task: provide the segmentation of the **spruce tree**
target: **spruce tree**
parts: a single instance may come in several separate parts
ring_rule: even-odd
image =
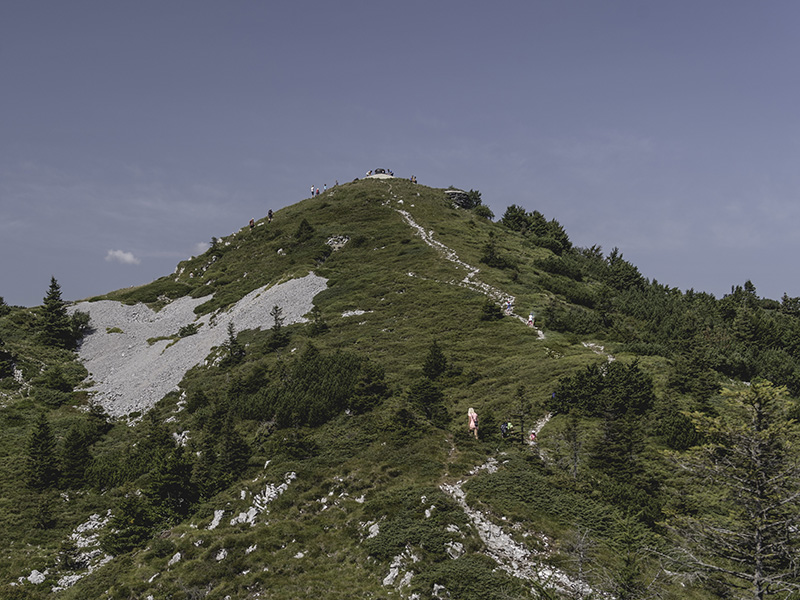
[[[58,472],[55,452],[56,442],[46,415],[42,412],[40,413],[28,439],[27,448],[28,461],[27,468],[27,478],[29,487],[36,490],[42,490],[54,487],[58,479]]]
[[[129,495],[122,499],[114,511],[108,526],[101,535],[100,542],[102,549],[113,555],[123,554],[141,545],[149,539],[157,522],[152,507],[143,496]]]
[[[272,349],[278,349],[287,345],[289,341],[289,337],[284,328],[285,319],[283,316],[283,311],[280,306],[275,305],[269,314],[273,317],[273,325],[271,329],[271,338],[269,344]]]
[[[0,379],[12,376],[14,366],[13,355],[5,349],[5,344],[1,337],[0,339]]]
[[[434,380],[444,373],[447,367],[447,359],[435,340],[431,345],[427,356],[423,366],[423,375],[429,379]]]
[[[162,457],[154,467],[151,472],[149,484],[145,488],[144,493],[161,518],[169,522],[175,522],[186,516],[199,498],[196,486],[192,482],[192,467],[185,454],[183,447],[177,446],[167,455]]]
[[[217,462],[217,453],[215,445],[215,436],[209,433],[205,433],[202,438],[198,457],[194,465],[192,473],[192,482],[198,491],[200,498],[206,500],[212,497],[221,487],[219,482]]]
[[[47,293],[44,298],[40,316],[39,332],[41,341],[46,345],[61,348],[71,348],[74,344],[72,324],[66,310],[65,302],[62,300],[60,287],[55,277],[51,277],[51,282]]]
[[[679,482],[684,510],[676,506],[668,525],[681,544],[681,550],[672,558],[682,570],[716,579],[726,588],[743,590],[739,597],[758,600],[775,595],[786,597],[799,591],[797,559],[800,549],[797,532],[800,527],[800,456],[798,452],[800,428],[789,416],[792,406],[784,388],[776,388],[769,383],[755,383],[748,388],[723,393],[715,416],[693,413],[694,426],[708,441],[685,452],[670,455],[686,479]]]
[[[89,450],[89,440],[82,427],[76,424],[71,427],[64,439],[60,452],[61,478],[62,487],[77,489],[83,485],[87,466],[91,458]]]
[[[221,478],[225,483],[230,484],[243,474],[251,453],[246,443],[236,430],[234,426],[233,419],[229,414],[226,419],[221,432],[220,439],[218,461],[217,468]]]
[[[421,412],[435,425],[439,427],[445,427],[447,420],[447,414],[444,404],[444,395],[437,385],[427,378],[423,378],[412,384],[407,393],[407,398],[410,405]]]
[[[221,362],[220,365],[224,367],[229,367],[240,363],[243,359],[245,355],[245,348],[238,342],[236,333],[233,322],[229,322],[227,330],[228,334],[228,338],[224,345],[226,353]]]
[[[314,305],[310,313],[311,315],[310,335],[315,336],[320,335],[330,328],[323,318],[322,313],[318,306]]]

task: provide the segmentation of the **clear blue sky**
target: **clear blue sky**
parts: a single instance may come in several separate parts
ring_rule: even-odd
[[[800,196],[800,3],[720,1],[434,1],[151,1],[70,1],[4,2],[0,8],[0,295],[10,304],[39,305],[54,274],[66,299],[78,299],[149,281],[173,271],[177,262],[201,251],[201,245],[307,196],[309,187],[348,181],[379,165],[434,187],[476,188],[499,218],[509,204],[518,204],[562,222],[575,245],[616,247],[648,277],[673,286],[724,294],[750,278],[762,297],[799,296]]]

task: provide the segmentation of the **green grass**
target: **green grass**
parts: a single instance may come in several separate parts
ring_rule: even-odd
[[[252,450],[243,478],[197,505],[186,520],[168,526],[146,546],[119,557],[59,595],[64,598],[199,598],[368,598],[399,598],[415,592],[428,597],[434,584],[445,585],[453,598],[536,598],[535,590],[497,569],[461,510],[439,489],[440,483],[465,478],[471,469],[493,455],[503,463],[498,473],[473,475],[465,486],[470,504],[481,508],[523,531],[544,533],[553,538],[553,560],[566,570],[575,569],[568,546],[578,530],[591,530],[596,558],[610,569],[618,567],[614,543],[626,510],[603,500],[586,468],[576,480],[559,470],[566,418],[559,414],[542,432],[539,443],[553,459],[545,465],[529,447],[499,438],[499,423],[515,414],[515,391],[523,384],[530,404],[527,425],[543,415],[560,378],[607,360],[581,345],[582,340],[603,343],[611,353],[628,347],[630,332],[608,327],[588,335],[548,330],[544,341],[515,318],[481,321],[484,295],[458,285],[467,273],[421,240],[395,209],[401,208],[467,263],[481,268],[477,279],[516,297],[516,313],[542,312],[549,306],[567,307],[581,294],[595,294],[602,286],[588,275],[579,283],[540,268],[552,254],[518,233],[449,205],[444,192],[398,180],[367,180],[345,184],[276,212],[272,222],[240,230],[153,283],[94,298],[146,303],[156,310],[178,296],[209,297],[196,311],[201,314],[227,308],[252,290],[313,272],[329,279],[329,287],[314,299],[329,329],[314,336],[309,324],[288,326],[289,346],[271,351],[269,330],[238,332],[247,353],[242,364],[228,368],[198,366],[180,384],[189,397],[201,389],[211,406],[223,403],[233,380],[245,380],[261,372],[276,378],[311,342],[323,355],[343,350],[369,358],[384,369],[390,393],[378,407],[364,414],[339,414],[320,427],[276,430],[266,420],[240,419],[234,424]],[[5,380],[0,389],[7,392],[0,413],[0,536],[8,548],[0,558],[0,576],[5,583],[49,567],[54,574],[62,541],[93,512],[103,514],[123,497],[147,487],[148,468],[124,478],[120,473],[137,468],[135,459],[147,436],[147,417],[136,427],[118,421],[91,446],[97,485],[68,493],[68,501],[53,490],[54,526],[44,530],[32,529],[40,498],[24,484],[24,448],[39,407],[26,389]],[[14,352],[28,382],[51,364],[75,364],[72,353],[43,348],[32,339],[37,309],[16,309],[0,319],[0,336]],[[422,377],[422,365],[434,340],[444,352],[449,367],[437,382],[444,394],[445,426],[437,428],[417,413],[412,424],[401,423],[408,388]],[[190,430],[189,453],[199,451],[201,410],[175,412],[180,393],[171,393],[151,411],[169,434]],[[282,481],[289,471],[298,476],[258,519],[258,526],[230,525],[230,518],[249,507],[251,495]],[[381,583],[392,561],[408,544],[420,557],[411,586],[401,593]],[[72,425],[86,420],[86,396],[74,395],[73,402],[47,413],[60,444]],[[640,367],[653,376],[657,395],[666,394],[672,365],[664,356],[641,357]],[[514,269],[494,269],[479,262],[490,239],[501,256],[512,258]],[[487,426],[478,442],[466,433],[467,408],[474,406]],[[445,542],[462,542],[466,553],[455,561],[446,555]],[[333,253],[325,243],[330,236],[349,236],[344,248]],[[584,421],[581,431],[586,440],[598,434],[597,422]],[[301,242],[295,235],[304,218],[315,231]],[[701,592],[666,589],[667,597],[701,597]],[[218,529],[207,530],[215,510],[226,510]],[[380,523],[380,534],[367,540],[367,522]],[[25,585],[29,597],[44,597],[44,591]],[[617,359],[629,362],[636,355],[620,351]],[[175,565],[166,565],[177,551],[183,557]],[[359,316],[341,316],[352,310],[367,311]],[[651,440],[648,452],[655,453],[658,443]]]

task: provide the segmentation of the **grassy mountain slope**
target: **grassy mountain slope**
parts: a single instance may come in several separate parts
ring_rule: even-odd
[[[174,273],[145,286],[114,292],[103,298],[161,306],[178,296],[213,297],[197,309],[199,315],[227,309],[252,290],[313,271],[329,280],[310,323],[238,332],[235,345],[217,349],[215,362],[192,369],[181,383],[135,426],[103,419],[78,383],[86,375],[69,351],[48,349],[36,342],[37,309],[7,308],[0,317],[0,339],[20,374],[0,373],[1,530],[8,547],[0,560],[3,595],[17,598],[63,597],[156,598],[505,598],[584,597],[590,593],[627,597],[710,598],[727,594],[734,582],[670,577],[658,557],[676,548],[665,521],[685,508],[675,504],[671,489],[680,485],[663,451],[682,451],[699,440],[683,410],[715,411],[717,391],[737,379],[768,378],[797,392],[797,299],[761,300],[748,285],[719,300],[705,294],[683,293],[647,280],[616,252],[572,248],[555,223],[533,215],[493,222],[452,204],[444,192],[397,179],[369,179],[338,186],[217,241],[202,255],[180,263]],[[46,414],[57,442],[52,457],[61,479],[45,486],[31,482],[29,454],[39,414]],[[465,425],[469,406],[481,415],[481,440],[472,439]],[[53,377],[44,377],[56,365],[72,391],[53,397]],[[522,320],[492,311],[509,296]],[[508,420],[516,424],[513,436],[501,438],[499,424]],[[523,322],[533,310],[544,339]],[[431,233],[439,247],[426,243],[412,223]],[[518,440],[541,426],[535,446]],[[487,526],[505,549],[492,549]],[[80,470],[68,458],[85,451]],[[431,366],[437,347],[447,363]],[[468,282],[469,266],[481,268]]]

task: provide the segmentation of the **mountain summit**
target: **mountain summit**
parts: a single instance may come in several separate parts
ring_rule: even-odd
[[[30,309],[0,305],[0,379],[3,518],[3,598],[588,598],[670,598],[761,597],[797,587],[797,455],[796,398],[800,390],[800,298],[764,299],[748,281],[721,299],[691,290],[683,292],[648,279],[616,249],[575,248],[559,222],[512,204],[497,222],[476,190],[438,189],[379,173],[329,189],[245,225],[150,284],[63,306],[54,280],[47,305]],[[46,331],[55,323],[64,334],[56,345]]]

